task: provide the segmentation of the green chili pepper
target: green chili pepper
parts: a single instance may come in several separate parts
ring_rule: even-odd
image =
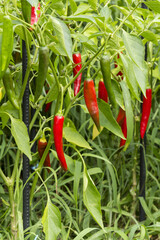
[[[111,76],[110,63],[110,59],[108,55],[107,54],[103,54],[105,55],[102,55],[100,61],[101,69],[102,73],[105,86],[106,87],[109,98],[110,101],[113,107],[115,108],[117,104],[116,105],[116,101],[112,86],[111,81]]]
[[[35,102],[36,102],[41,94],[46,78],[48,69],[49,61],[49,50],[47,46],[43,46],[45,47],[40,47],[39,52],[39,62],[38,77],[36,79],[36,85],[35,98]]]
[[[3,83],[8,99],[11,103],[16,109],[19,109],[18,99],[16,98],[15,89],[14,91],[13,81],[10,70],[9,71],[9,67],[4,74],[3,79]]]
[[[9,64],[12,53],[13,47],[13,28],[12,21],[9,16],[4,16],[3,19],[3,27],[2,42],[0,56],[0,78],[2,78]]]
[[[26,0],[21,0],[22,13],[25,21],[30,24],[31,22],[31,4]]]

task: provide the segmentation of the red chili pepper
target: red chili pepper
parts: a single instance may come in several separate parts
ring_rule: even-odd
[[[40,3],[39,3],[37,8],[36,10],[34,6],[32,6],[31,11],[31,25],[35,24],[36,23],[37,23],[39,16],[40,18],[40,12],[37,16],[37,12],[35,11],[40,10]]]
[[[48,112],[52,103],[53,102],[50,102],[46,104],[45,107],[44,111],[47,112]],[[46,93],[47,94],[49,90],[47,88]],[[48,86],[49,88],[49,85]]]
[[[56,115],[54,118],[53,131],[54,137],[54,141],[55,147],[57,154],[58,157],[62,168],[66,171],[67,171],[67,165],[64,154],[63,149],[63,127],[64,117],[60,115]]]
[[[44,137],[40,139],[39,138],[38,145],[38,152],[41,159],[42,157],[44,152],[47,145],[47,142],[45,138]],[[48,153],[45,160],[44,165],[44,166],[49,167],[51,167],[50,160],[49,151]],[[48,172],[50,172],[49,168],[48,170],[47,168]]]
[[[98,90],[98,98],[102,99],[103,100],[107,103],[108,103],[108,94],[105,86],[103,81],[99,81]]]
[[[127,128],[126,115],[125,117],[122,124],[121,128],[125,138],[127,137]],[[120,147],[123,147],[121,146],[125,145],[126,140],[122,139],[121,139],[120,143]]]
[[[80,71],[82,67],[81,60],[81,55],[80,53],[77,53],[73,54],[73,61],[76,66],[73,68],[73,74],[74,76]],[[76,96],[80,90],[80,87],[81,83],[82,73],[80,73],[80,74],[76,79],[74,82],[74,96]]]
[[[125,116],[125,111],[121,108],[120,107],[119,113],[116,120],[120,126],[121,126],[124,120]]]
[[[142,115],[140,125],[140,131],[141,137],[143,140],[144,135],[146,131],[147,126],[150,114],[152,102],[152,90],[150,89],[146,89],[146,98],[143,96],[142,112]]]
[[[98,104],[97,102],[96,93],[93,80],[85,80],[84,83],[84,97],[87,108],[98,130],[100,130],[99,113]]]
[[[52,103],[53,102],[50,102],[45,105],[45,110],[43,111],[48,112],[48,110],[49,110]]]

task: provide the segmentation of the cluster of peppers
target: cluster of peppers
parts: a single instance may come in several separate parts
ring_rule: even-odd
[[[100,62],[101,70],[103,78],[103,81],[99,81],[98,90],[98,97],[104,101],[108,103],[108,98],[114,109],[117,105],[111,82],[110,57],[104,53],[101,57]],[[93,79],[88,79],[84,81],[84,97],[87,108],[98,130],[100,130],[99,112],[94,83]],[[55,147],[60,163],[62,167],[66,172],[67,166],[63,150],[63,129],[64,117],[61,113],[55,115],[53,123],[53,131]],[[35,101],[36,102],[40,96],[44,85],[48,70],[49,62],[49,50],[47,46],[41,46],[39,49],[39,65],[38,76],[36,80]],[[144,96],[143,99],[142,114],[140,126],[140,130],[141,138],[143,138],[145,133],[150,113],[151,107],[152,92],[151,89],[146,89],[146,99]],[[120,107],[119,113],[117,117],[117,121],[121,128],[125,138],[127,137],[127,125],[126,114],[124,110]],[[12,84],[8,87],[6,78],[11,78],[11,75],[8,69],[4,76],[4,85],[6,89],[8,97],[10,101],[14,107],[19,108],[18,104],[15,97],[12,98],[9,92],[14,90]],[[82,69],[82,62],[80,53],[73,53],[73,64],[74,62],[73,71],[73,77]],[[44,136],[38,142],[38,151],[41,159],[47,145],[47,142]],[[37,16],[37,10],[40,10],[40,3],[37,9],[34,7],[31,8],[31,25],[35,24],[38,20],[40,13]],[[80,90],[82,76],[81,72],[74,82],[74,96],[76,96]],[[49,153],[48,153],[45,160],[44,165],[50,167],[50,162]],[[120,143],[120,147],[124,146],[126,141],[127,140],[121,139]],[[47,103],[45,109],[45,113],[49,110],[51,103]],[[123,79],[123,74],[120,70],[116,75],[119,76]],[[119,67],[118,66],[115,62],[115,67]],[[119,54],[117,57],[119,58]],[[10,83],[13,81],[9,81]]]

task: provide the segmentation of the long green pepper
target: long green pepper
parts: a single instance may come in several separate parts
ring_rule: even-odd
[[[107,54],[103,54],[105,55],[102,55],[100,61],[101,69],[102,73],[105,86],[106,87],[109,98],[110,101],[113,107],[116,108],[116,101],[112,86],[111,81],[111,76],[110,63],[110,59],[108,55]]]
[[[4,16],[3,19],[3,28],[2,39],[2,43],[0,51],[0,78],[2,78],[9,64],[12,53],[13,47],[13,26],[12,21],[9,16]]]
[[[49,62],[49,50],[47,46],[42,46],[41,48],[40,46],[39,53],[39,64],[38,75],[36,79],[36,83],[35,98],[35,102],[36,102],[41,94],[43,87],[44,86],[47,75]]]
[[[16,109],[19,109],[18,98],[17,100],[13,84],[13,81],[9,67],[5,72],[3,78],[3,83],[8,99],[11,103]]]

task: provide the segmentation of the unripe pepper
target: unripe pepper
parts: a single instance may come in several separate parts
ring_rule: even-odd
[[[2,41],[0,45],[1,46],[0,53],[0,79],[2,78],[5,72],[8,67],[12,54],[13,48],[14,37],[13,30],[13,26],[11,18],[8,16],[4,16],[3,19],[3,26]]]
[[[44,136],[43,138],[39,139],[38,144],[38,152],[41,159],[42,157],[44,152],[47,145],[47,142]],[[50,160],[49,151],[46,157],[44,162],[44,166],[49,167],[51,167]],[[48,172],[50,172],[50,169],[47,169]]]
[[[56,114],[54,118],[53,129],[54,141],[55,147],[57,154],[58,157],[62,168],[66,171],[67,171],[67,165],[64,154],[63,149],[63,128],[64,116],[60,115],[62,114]]]
[[[74,76],[80,71],[82,67],[81,60],[81,55],[80,53],[77,53],[73,54],[73,61],[75,65],[73,68],[73,74]],[[76,79],[74,82],[74,96],[76,96],[80,90],[81,83],[82,73],[80,73],[80,74]]]
[[[98,105],[96,95],[96,93],[93,80],[92,80],[89,79],[84,81],[84,97],[87,108],[98,130],[100,130],[99,113]]]
[[[102,99],[103,100],[107,103],[108,103],[108,94],[105,86],[103,81],[99,81],[98,90],[98,98]]]
[[[149,87],[149,89],[146,89],[146,98],[143,96],[142,112],[142,115],[140,125],[140,133],[142,140],[146,131],[147,126],[150,114],[152,102],[152,91]]]
[[[38,75],[36,79],[36,85],[35,98],[35,102],[36,102],[41,94],[46,78],[48,70],[49,60],[49,50],[47,46],[44,46],[39,48],[39,64]]]
[[[18,98],[17,100],[13,84],[13,81],[9,67],[4,74],[3,79],[3,83],[8,99],[11,103],[16,109],[19,109]]]
[[[102,55],[100,61],[101,69],[103,77],[104,82],[109,98],[110,101],[113,107],[115,108],[117,104],[116,105],[116,101],[112,86],[111,81],[111,77],[110,62],[110,58],[107,54],[103,54],[105,55]]]
[[[125,116],[125,111],[121,108],[120,107],[119,113],[116,120],[119,125],[121,126],[124,120]]]
[[[127,128],[126,115],[125,117],[122,124],[121,128],[125,138],[127,137]],[[121,139],[120,143],[120,147],[123,147],[121,146],[125,145],[126,140],[122,139]]]

